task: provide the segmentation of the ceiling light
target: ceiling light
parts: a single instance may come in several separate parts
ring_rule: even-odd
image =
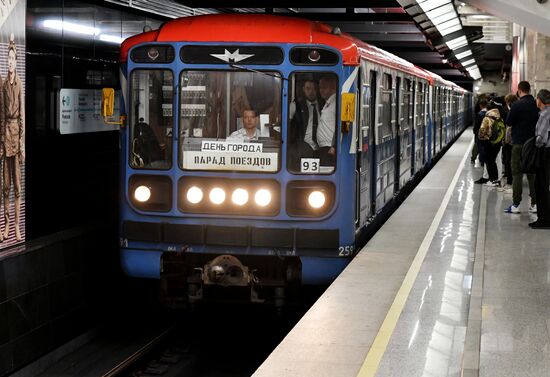
[[[451,14],[455,16],[456,17],[457,15],[454,8],[452,4],[449,4],[451,3],[445,5],[431,10],[424,13],[431,19],[433,19],[440,16],[447,14]]]
[[[442,36],[445,36],[450,34],[454,32],[462,30],[462,26],[459,24],[457,25],[445,28],[440,28],[440,27],[436,25],[436,27],[439,32]]]
[[[43,21],[43,27],[59,30],[68,31],[81,34],[90,35],[100,35],[100,29],[92,27],[90,27],[75,23],[52,19],[48,19]]]
[[[451,2],[451,0],[427,0],[423,1],[419,1],[418,4],[424,12],[426,12],[441,6],[452,3]]]
[[[472,59],[468,60],[464,62],[461,61],[461,63],[464,67],[468,66],[472,64],[475,64],[475,59]]]
[[[455,54],[456,59],[460,59],[459,60],[469,56],[473,54],[472,53],[471,50],[468,50],[458,54]]]
[[[449,48],[453,50],[468,45],[468,42],[465,36],[461,36],[456,38],[455,38],[447,42],[446,43]]]

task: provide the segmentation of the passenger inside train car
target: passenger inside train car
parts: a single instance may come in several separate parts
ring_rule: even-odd
[[[131,112],[133,123],[131,130],[131,138],[130,163],[133,168],[158,169],[170,169],[172,157],[172,140],[173,119],[172,112],[173,90],[173,74],[169,71],[135,70],[132,74]]]
[[[336,142],[335,144],[336,115],[335,100],[337,88],[337,79],[335,75],[322,72],[318,73],[294,73],[291,78],[291,91],[289,109],[289,122],[287,154],[287,167],[291,172],[305,174],[332,173],[335,167]]]

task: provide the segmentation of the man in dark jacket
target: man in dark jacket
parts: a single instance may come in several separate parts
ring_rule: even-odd
[[[290,151],[289,166],[292,171],[299,171],[300,158],[317,158],[319,153],[319,147],[317,137],[320,114],[323,103],[318,99],[317,90],[317,83],[311,79],[306,79],[303,85],[303,98],[298,99],[295,103],[295,111],[291,111],[291,117],[289,133],[289,149]]]
[[[505,213],[520,213],[519,207],[522,197],[523,173],[521,169],[521,153],[523,144],[530,138],[535,136],[535,129],[538,119],[538,109],[534,98],[530,93],[531,89],[530,85],[527,81],[523,81],[518,84],[518,94],[520,99],[513,104],[509,112],[506,123],[512,127],[512,155],[511,159],[513,182],[512,181],[513,199],[513,203],[505,209]],[[529,185],[531,201],[529,212],[535,213],[537,210],[536,206],[535,179],[535,174],[527,174]]]

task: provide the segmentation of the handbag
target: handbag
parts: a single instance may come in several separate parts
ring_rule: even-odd
[[[521,154],[521,169],[523,173],[530,174],[534,174],[536,165],[537,155],[537,149],[535,143],[535,137],[532,137],[525,142],[522,147]]]

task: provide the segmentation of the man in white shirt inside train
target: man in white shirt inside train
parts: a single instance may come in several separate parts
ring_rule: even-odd
[[[325,100],[324,108],[321,111],[317,132],[317,143],[319,147],[320,166],[335,166],[335,156],[336,134],[335,130],[336,120],[336,103],[337,81],[335,76],[328,75],[322,77],[319,82],[319,89],[321,97]]]
[[[256,126],[258,122],[258,118],[254,109],[247,109],[243,111],[242,122],[243,120],[243,128],[231,133],[230,138],[241,139],[245,141],[253,141],[258,140],[259,134],[258,128]]]

